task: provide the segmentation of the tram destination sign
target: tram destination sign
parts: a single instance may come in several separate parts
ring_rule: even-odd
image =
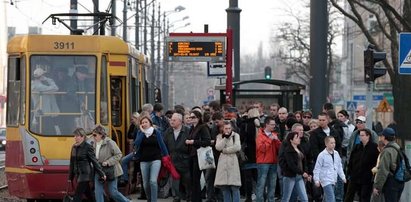
[[[167,53],[168,61],[181,62],[205,62],[209,61],[216,62],[221,62],[225,61],[225,37],[214,37],[184,36],[170,36],[167,40]]]

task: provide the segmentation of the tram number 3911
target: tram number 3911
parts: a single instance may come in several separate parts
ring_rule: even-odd
[[[52,48],[57,49],[74,49],[74,42],[52,42],[54,43],[54,47]]]

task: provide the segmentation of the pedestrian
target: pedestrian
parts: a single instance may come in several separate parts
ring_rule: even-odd
[[[173,202],[179,202],[183,199],[190,201],[191,195],[191,187],[190,164],[190,154],[188,148],[185,143],[185,141],[189,136],[189,128],[183,125],[183,116],[179,113],[175,113],[171,116],[170,123],[171,127],[167,129],[164,135],[164,141],[170,154],[172,162],[180,175],[182,179],[172,179],[172,188],[175,193],[174,197]],[[180,187],[184,188],[185,193],[180,188]]]
[[[129,177],[128,170],[129,163],[133,160],[134,155],[134,151],[132,151],[121,159],[121,164],[123,172],[123,175],[119,178],[119,182],[120,186],[124,186],[124,185],[128,184]],[[132,143],[129,145],[133,145],[136,138],[136,135],[139,129],[139,119],[140,115],[138,112],[134,112],[131,117],[131,123],[128,130],[127,135],[127,139]]]
[[[223,133],[218,134],[215,146],[217,150],[221,152],[220,156],[218,160],[217,168],[216,172],[214,185],[222,190],[224,199],[224,202],[240,202],[240,193],[239,189],[241,185],[241,181],[240,168],[237,155],[236,153],[241,150],[240,135],[232,131],[232,126],[230,121],[225,121],[223,127]]]
[[[257,202],[264,202],[264,193],[267,188],[267,198],[266,198],[268,202],[274,202],[276,183],[277,176],[277,172],[278,156],[281,143],[279,139],[279,134],[275,131],[276,123],[273,117],[266,117],[264,123],[264,128],[260,128],[257,136],[256,143],[256,156],[257,170],[258,172],[256,192]]]
[[[300,201],[304,202],[308,202],[307,193],[305,187],[304,178],[311,182],[311,177],[308,173],[308,170],[306,162],[306,158],[304,154],[304,150],[300,147],[301,139],[299,132],[289,132],[285,140],[284,148],[282,148],[283,152],[280,163],[281,168],[283,177],[283,192],[281,202],[288,202],[290,199],[293,192],[295,192],[299,197]],[[303,129],[301,124],[301,133]]]
[[[200,170],[198,162],[197,149],[211,145],[211,139],[209,131],[207,124],[202,122],[202,114],[198,111],[194,110],[190,112],[190,121],[191,125],[189,137],[186,141],[185,139],[185,144],[187,145],[190,152],[191,179],[192,191],[191,198],[192,202],[198,202],[202,201],[201,196],[201,190],[200,183],[201,175],[202,171]]]
[[[73,200],[74,202],[78,202],[82,201],[82,195],[86,194],[88,199],[92,200],[91,190],[89,186],[89,182],[93,179],[93,169],[96,174],[96,178],[103,180],[105,180],[106,176],[102,170],[101,165],[97,161],[93,147],[86,141],[86,134],[85,130],[81,128],[77,128],[73,133],[75,142],[72,147],[71,151],[69,171],[69,183],[72,183],[75,178],[77,183]]]
[[[324,202],[336,202],[335,193],[335,186],[337,182],[337,177],[340,177],[345,184],[346,182],[345,174],[344,174],[340,155],[335,149],[336,144],[335,137],[331,136],[328,136],[323,139],[326,147],[322,152],[320,152],[317,158],[313,173],[314,175],[314,181],[316,186],[318,187],[322,186],[324,193]]]
[[[157,179],[160,171],[161,165],[161,161],[162,157],[168,155],[168,151],[164,142],[163,137],[160,131],[156,129],[154,129],[152,121],[148,116],[145,116],[140,118],[140,129],[137,135],[135,142],[135,150],[136,154],[135,158],[140,161],[140,166],[143,180],[143,184],[146,195],[148,201],[153,202],[157,202],[158,188]]]
[[[100,180],[97,176],[94,181],[95,191],[95,196],[96,202],[104,202],[104,184],[107,183],[109,195],[113,199],[117,202],[129,202],[130,200],[123,195],[118,191],[117,184],[117,178],[123,174],[123,171],[120,164],[120,160],[122,156],[121,151],[117,145],[113,140],[108,137],[105,128],[101,125],[97,125],[92,132],[94,140],[93,145],[96,151],[96,157],[100,165],[107,170],[110,170],[114,173],[110,174],[106,173],[106,176],[108,176],[105,181]]]
[[[382,193],[384,196],[386,202],[397,202],[399,201],[404,188],[404,182],[399,181],[395,179],[393,174],[397,167],[397,158],[399,154],[396,149],[400,150],[400,146],[395,142],[396,136],[395,131],[391,128],[388,127],[384,129],[378,139],[383,142],[385,146],[380,155],[380,161],[378,165],[378,169],[374,181],[373,188],[373,194],[378,195]]]
[[[372,141],[372,135],[370,129],[360,129],[360,138],[361,144],[355,145],[353,150],[351,156],[347,169],[347,176],[349,176],[349,181],[347,190],[344,202],[352,202],[356,193],[360,196],[360,201],[370,201],[372,190],[373,181],[372,180],[373,175],[371,171],[375,164],[376,164],[379,152],[378,151],[378,145]]]

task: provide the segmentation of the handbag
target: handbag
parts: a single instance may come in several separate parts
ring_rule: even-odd
[[[242,145],[240,150],[237,152],[236,153],[238,160],[238,162],[240,166],[244,164],[248,159],[248,158],[245,154],[243,150],[243,145]],[[233,144],[235,144],[235,136],[233,136]]]
[[[106,176],[106,180],[109,181],[111,181],[115,179],[114,166],[102,166],[102,169]]]
[[[65,194],[63,198],[63,202],[73,202],[74,200],[74,198],[72,194],[73,194],[73,185],[71,181],[68,181]]]
[[[198,159],[199,169],[202,170],[213,168],[216,168],[215,163],[213,152],[212,148],[209,146],[205,147],[201,147],[198,149],[197,150],[197,155]]]

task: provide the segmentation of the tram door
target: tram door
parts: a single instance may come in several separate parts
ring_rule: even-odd
[[[125,145],[127,125],[126,114],[126,77],[114,76],[110,77],[111,95],[111,110],[112,132],[112,138],[118,145],[121,150],[125,152]]]

